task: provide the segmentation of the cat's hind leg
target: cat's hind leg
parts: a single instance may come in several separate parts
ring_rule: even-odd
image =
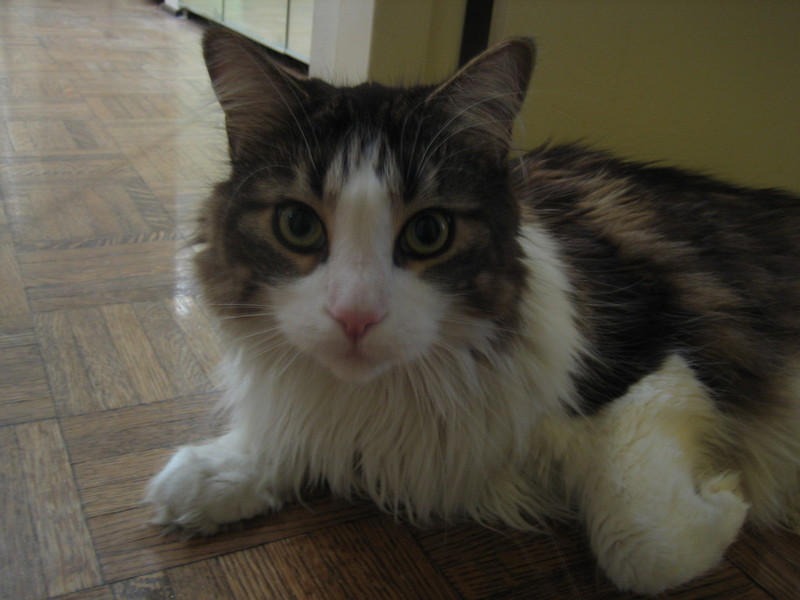
[[[263,471],[256,457],[245,450],[237,432],[233,431],[203,445],[182,447],[175,453],[167,464],[149,484],[145,500],[155,507],[154,523],[178,528],[188,534],[212,534],[223,524],[230,523],[249,518],[270,510],[278,510],[282,504],[281,498],[265,484]]]
[[[667,360],[661,369],[632,386],[626,395],[616,400],[595,418],[581,457],[574,462],[576,489],[592,547],[602,568],[619,588],[652,594],[683,583],[715,566],[736,537],[747,515],[748,508],[739,491],[738,473],[716,472],[706,444],[718,430],[720,420],[711,401],[684,361],[676,356]]]

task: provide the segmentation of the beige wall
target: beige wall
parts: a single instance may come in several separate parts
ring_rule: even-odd
[[[376,2],[370,66],[370,79],[393,84],[432,83],[449,75],[457,66],[466,0],[383,0]]]
[[[717,174],[745,184],[788,187],[800,193],[800,1],[791,0],[496,0],[491,38],[493,42],[517,35],[534,36],[539,48],[538,63],[518,137],[521,145],[528,147],[547,141],[584,141],[636,159],[660,160]]]
[[[457,66],[466,0],[315,0],[313,31],[311,47],[310,74],[339,83],[355,83],[371,80],[393,85],[434,82],[452,72]]]

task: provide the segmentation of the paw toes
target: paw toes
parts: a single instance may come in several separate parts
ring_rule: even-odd
[[[719,525],[735,534],[743,524],[746,518],[749,506],[742,497],[740,489],[740,479],[738,474],[732,473],[726,473],[714,477],[702,485],[699,492],[700,497],[707,503],[711,505],[717,510]]]
[[[740,474],[733,472],[727,472],[716,475],[710,479],[701,486],[701,493],[706,494],[713,494],[721,492],[728,492],[740,494]]]
[[[188,535],[209,535],[215,533],[221,524],[229,523],[254,516],[279,503],[258,484],[258,479],[249,467],[246,457],[230,452],[220,452],[213,445],[181,448],[165,467],[151,482],[144,499],[155,508],[152,523],[175,528]]]

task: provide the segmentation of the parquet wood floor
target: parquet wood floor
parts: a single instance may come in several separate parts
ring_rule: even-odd
[[[196,303],[187,269],[187,241],[195,207],[224,169],[224,137],[198,49],[200,25],[172,17],[146,0],[3,0],[0,4],[0,474],[0,598],[16,600],[55,598],[69,599],[410,598],[603,598],[622,598],[596,569],[580,532],[557,527],[548,535],[531,535],[466,525],[426,530],[408,527],[380,514],[368,503],[354,504],[321,497],[206,540],[183,541],[147,524],[149,510],[141,504],[142,488],[176,445],[207,438],[216,431],[214,369],[220,350],[203,308]],[[664,598],[800,599],[800,539],[787,535],[749,532],[735,545],[719,569]]]

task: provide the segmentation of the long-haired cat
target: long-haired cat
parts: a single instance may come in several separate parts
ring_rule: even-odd
[[[205,300],[217,317],[225,340],[229,431],[216,440],[179,450],[147,490],[158,522],[208,535],[221,525],[280,508],[310,485],[325,484],[337,495],[369,497],[382,508],[417,523],[465,518],[531,529],[545,518],[577,517],[583,521],[600,565],[620,588],[651,593],[685,582],[716,564],[747,518],[758,525],[796,525],[800,482],[800,200],[782,192],[739,188],[678,170],[623,162],[603,153],[572,146],[544,147],[510,161],[510,133],[525,94],[535,55],[530,40],[512,40],[487,51],[440,85],[396,88],[369,83],[347,88],[289,75],[252,43],[220,30],[207,34],[203,49],[213,85],[226,117],[232,171],[205,204],[198,237],[197,274]]]

